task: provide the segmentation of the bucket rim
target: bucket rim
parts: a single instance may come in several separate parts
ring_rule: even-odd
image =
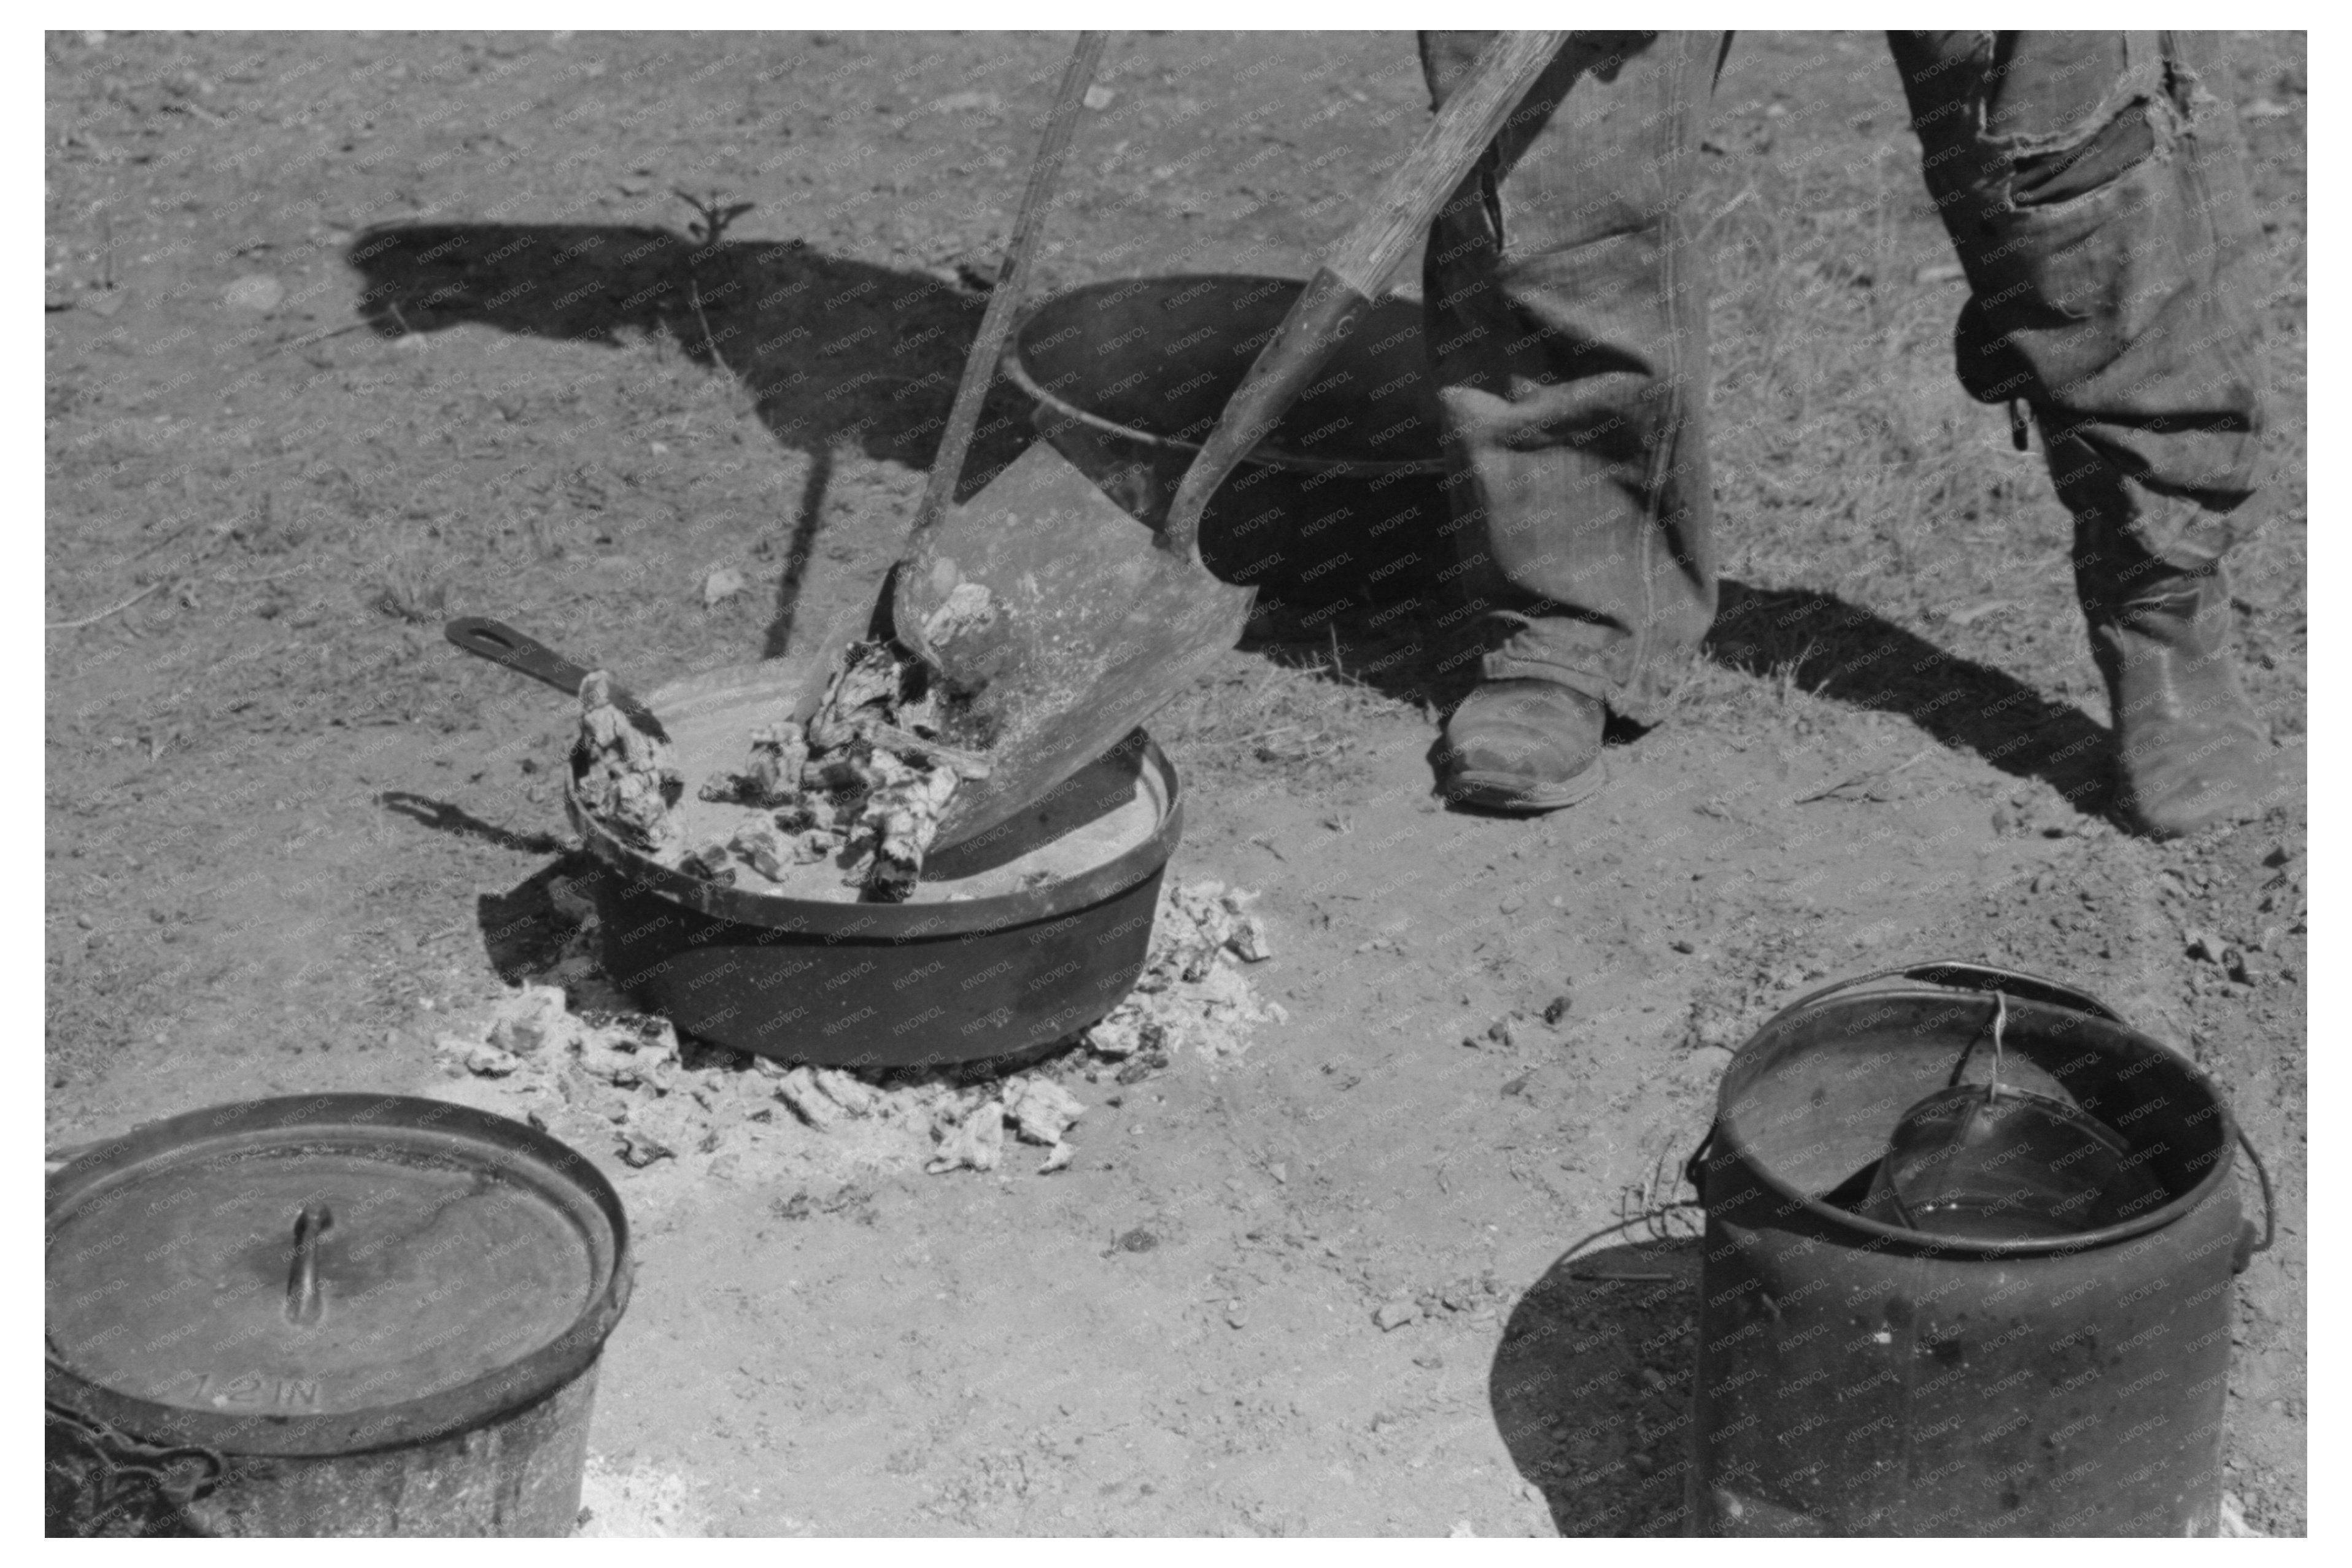
[[[2109,1246],[2168,1227],[2209,1200],[2231,1172],[2241,1135],[2232,1111],[2216,1082],[2189,1057],[2137,1029],[2095,999],[2060,982],[1966,962],[1929,961],[1881,971],[1825,986],[1780,1009],[1756,1030],[1734,1055],[1718,1087],[1714,1120],[1689,1167],[1697,1186],[1696,1172],[1735,1160],[1765,1188],[1825,1225],[1865,1235],[1886,1248],[1910,1254],[2016,1257],[2067,1255]],[[1788,1041],[1798,1025],[1843,1009],[1899,1001],[1949,1001],[1957,992],[1987,994],[2000,987],[1982,983],[1994,978],[2013,981],[2042,994],[2022,996],[2010,992],[2012,1017],[2023,1009],[2074,1016],[2084,1024],[2137,1043],[2177,1070],[2208,1096],[2220,1120],[2218,1154],[2199,1181],[2161,1206],[2110,1226],[2055,1237],[1981,1239],[1924,1232],[1875,1220],[1823,1201],[1780,1176],[1738,1137],[1727,1098],[1742,1058],[1775,1035]],[[1972,977],[1969,985],[1937,985],[1923,980],[1931,973]],[[1896,977],[1923,983],[1857,991],[1857,988]],[[1758,1057],[1749,1075],[1767,1060]]]
[[[145,1441],[201,1447],[227,1457],[323,1458],[421,1446],[495,1422],[560,1391],[592,1369],[633,1294],[635,1262],[624,1207],[612,1184],[584,1154],[528,1124],[458,1103],[409,1095],[328,1092],[228,1103],[152,1122],[91,1145],[47,1176],[46,1214],[112,1170],[184,1142],[188,1133],[283,1132],[291,1136],[307,1128],[441,1130],[533,1158],[547,1171],[577,1187],[612,1228],[612,1255],[604,1278],[571,1327],[548,1343],[499,1368],[437,1393],[359,1410],[320,1414],[226,1414],[152,1400],[101,1384],[62,1361],[45,1343],[45,1394],[49,1404]]]
[[[1139,278],[1110,279],[1070,287],[1023,306],[1000,358],[1000,370],[1020,391],[1059,421],[1069,422],[1126,442],[1165,452],[1193,455],[1202,449],[1200,443],[1149,432],[1106,418],[1044,387],[1032,375],[1022,355],[1024,337],[1038,317],[1052,308],[1097,294],[1146,283],[1228,283],[1260,286],[1277,285],[1295,293],[1304,288],[1307,280],[1234,273],[1151,275]],[[1243,466],[1268,467],[1297,474],[1372,478],[1402,475],[1444,476],[1443,456],[1406,459],[1330,458],[1293,452],[1274,444],[1271,435],[1243,458]],[[1392,300],[1406,304],[1399,295],[1384,294],[1374,305]]]

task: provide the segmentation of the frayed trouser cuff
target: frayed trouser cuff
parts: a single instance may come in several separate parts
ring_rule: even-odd
[[[1616,681],[1579,663],[1562,663],[1518,649],[1487,653],[1481,661],[1481,674],[1486,680],[1542,679],[1594,698],[1612,716],[1643,727],[1655,723],[1662,716],[1673,690],[1644,691],[1660,684],[1654,681]]]

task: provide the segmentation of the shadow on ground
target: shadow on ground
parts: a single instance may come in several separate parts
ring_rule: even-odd
[[[812,457],[792,520],[782,574],[763,653],[777,657],[788,645],[836,453],[846,446],[920,470],[929,465],[987,296],[940,278],[824,254],[798,241],[694,241],[656,227],[580,225],[445,224],[383,226],[358,236],[347,257],[365,280],[362,315],[378,332],[394,337],[472,322],[551,340],[616,346],[627,333],[669,336],[697,362],[737,376],[774,438]],[[1950,653],[1863,608],[1811,590],[1760,589],[1728,580],[1703,652],[1714,664],[1754,676],[1783,676],[1818,696],[1905,716],[1937,744],[1976,755],[2011,776],[2044,780],[2087,814],[2106,807],[2106,733],[2075,707],[2053,703],[2008,673]],[[1244,644],[1273,661],[1357,683],[1405,701],[1449,709],[1475,682],[1475,622],[1434,590],[1381,607],[1265,602]],[[1003,381],[992,389],[957,495],[968,499],[1032,440],[1024,399]],[[1612,726],[1615,742],[1639,733]]]
[[[577,925],[555,907],[552,894],[558,881],[593,878],[602,868],[587,855],[576,853],[554,858],[509,890],[478,894],[475,916],[488,960],[501,980],[509,987],[541,981],[562,955]]]
[[[409,791],[384,791],[376,798],[381,807],[433,831],[485,842],[512,852],[552,857],[511,890],[479,894],[476,899],[476,921],[488,963],[505,984],[519,985],[541,978],[560,956],[576,924],[556,909],[551,894],[557,881],[591,879],[602,870],[596,861],[550,834],[517,832],[482,820],[452,804]]]
[[[1703,646],[1707,659],[1728,669],[1761,677],[1787,671],[1797,688],[1853,706],[1886,711],[1907,718],[1929,737],[1953,750],[1972,753],[2007,775],[2046,782],[2087,815],[2108,805],[2109,733],[2072,705],[2053,702],[2004,671],[1949,653],[1915,633],[1832,595],[1804,589],[1759,589],[1728,580],[1722,584],[1719,612]]]
[[[1695,1239],[1615,1246],[1557,1263],[1522,1296],[1509,1315],[1489,1372],[1488,1396],[1498,1432],[1521,1475],[1540,1489],[1559,1531],[1570,1536],[1675,1536],[1684,1531],[1691,1395],[1696,1360],[1699,1244]]]
[[[2109,735],[2079,708],[2050,700],[2008,672],[1945,651],[1904,627],[1830,594],[1804,589],[1761,589],[1726,579],[1718,614],[1701,648],[1706,660],[1750,677],[1789,679],[1796,688],[1853,707],[1884,711],[1906,718],[1927,738],[1951,750],[1975,756],[2006,775],[2046,782],[2087,816],[2109,804]],[[1242,645],[1273,663],[1370,687],[1393,699],[1450,713],[1478,678],[1467,620],[1426,601],[1370,611],[1352,605],[1313,606],[1262,601]],[[1607,738],[1612,745],[1631,744],[1645,731],[1612,718]]]
[[[777,657],[786,649],[838,452],[846,447],[922,470],[930,466],[987,296],[940,278],[826,255],[799,242],[728,241],[704,246],[656,227],[588,225],[440,224],[379,226],[357,236],[345,258],[364,278],[361,315],[380,334],[393,338],[470,324],[562,341],[617,347],[630,333],[672,338],[697,364],[735,374],[751,394],[759,419],[779,442],[809,454],[811,465],[789,526],[784,570],[763,653]],[[968,499],[1032,440],[1025,401],[1001,382],[986,402],[957,494]]]

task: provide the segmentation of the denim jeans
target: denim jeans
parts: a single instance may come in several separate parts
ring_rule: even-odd
[[[1687,202],[1709,102],[1731,41],[1723,34],[1577,33],[1432,229],[1424,264],[1426,328],[1443,414],[1462,579],[1489,630],[1486,677],[1542,676],[1578,688],[1634,722],[1650,722],[1686,672],[1717,609],[1707,440],[1706,256]],[[1955,335],[1958,376],[1971,396],[2032,411],[2058,493],[2076,519],[2076,549],[2141,554],[2188,570],[2219,559],[2253,494],[2263,395],[2243,269],[2257,242],[2234,115],[2198,80],[2192,45],[2154,32],[1891,34],[1923,155],[1923,173],[1971,287]],[[1424,33],[1421,52],[1433,98],[1442,102],[1489,34]]]

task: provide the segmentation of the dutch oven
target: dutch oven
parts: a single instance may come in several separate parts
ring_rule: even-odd
[[[1420,305],[1392,297],[1381,299],[1335,352],[1328,367],[1209,504],[1199,531],[1202,560],[1222,578],[1294,602],[1384,605],[1432,595],[1454,557],[1434,392],[1427,372]],[[1292,280],[1233,274],[1114,279],[1043,299],[1025,315],[1004,358],[1004,374],[1032,400],[1037,429],[1097,475],[1125,468],[1169,495],[1303,286]]]
[[[54,1165],[47,1178],[46,1242],[47,1498],[50,1535],[362,1536],[569,1534],[576,1521],[598,1359],[630,1296],[632,1260],[621,1201],[586,1158],[529,1126],[458,1105],[404,1097],[331,1093],[228,1104],[154,1123]]]
[[[606,976],[686,1030],[719,1046],[788,1061],[864,1069],[934,1067],[1038,1055],[1108,1014],[1131,989],[1145,963],[1161,876],[1181,831],[1181,792],[1174,766],[1140,729],[1020,815],[929,860],[912,901],[898,904],[799,897],[716,883],[673,867],[624,841],[582,808],[567,781],[567,810],[599,872],[591,881]],[[654,689],[644,700],[667,730],[689,789],[743,761],[751,731],[788,711],[806,685],[809,660],[799,656],[706,672]],[[450,623],[452,640],[478,653],[478,622]],[[560,686],[564,676],[543,668],[525,671]],[[1011,873],[1049,864],[1025,886]]]

